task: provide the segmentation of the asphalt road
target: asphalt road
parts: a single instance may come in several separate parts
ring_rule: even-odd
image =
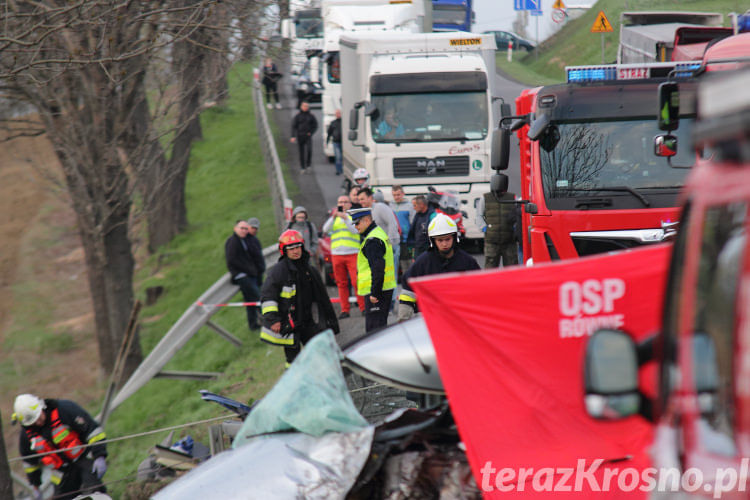
[[[299,165],[297,145],[289,142],[291,130],[291,121],[296,112],[296,98],[291,91],[291,79],[284,79],[280,91],[282,102],[282,110],[268,110],[278,127],[282,138],[286,145],[287,157],[280,159],[287,164],[292,177],[300,188],[300,193],[293,201],[294,206],[302,205],[306,208],[313,223],[320,229],[328,215],[328,211],[334,207],[338,196],[345,191],[342,188],[343,176],[336,176],[334,166],[323,153],[322,142],[325,132],[322,128],[322,116],[320,104],[312,104],[311,109],[318,120],[319,129],[313,138],[313,156],[311,172],[302,174]],[[363,335],[364,331],[364,321],[355,305],[352,309],[352,317],[341,321],[342,332],[338,337],[339,344],[343,345]],[[498,96],[515,106],[515,98],[526,87],[496,74],[495,89]],[[510,167],[506,173],[510,179],[510,191],[518,193],[519,185],[519,169],[512,167],[518,165],[518,148],[517,141],[512,141]],[[335,287],[329,287],[329,295],[334,296],[339,295]],[[484,260],[483,254],[475,255],[481,266]],[[395,320],[393,313],[388,323]]]

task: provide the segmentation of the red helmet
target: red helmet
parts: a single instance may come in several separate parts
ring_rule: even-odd
[[[280,235],[279,240],[279,250],[282,255],[286,255],[284,251],[286,247],[291,245],[300,244],[304,245],[304,239],[301,233],[295,230],[290,229],[285,231]]]

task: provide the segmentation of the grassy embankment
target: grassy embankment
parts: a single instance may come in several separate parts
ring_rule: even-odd
[[[530,85],[543,85],[565,81],[564,67],[568,65],[588,65],[601,63],[601,34],[589,32],[599,12],[603,10],[614,31],[604,34],[605,46],[605,62],[611,63],[616,60],[620,26],[619,22],[620,14],[625,11],[625,3],[620,0],[600,0],[580,18],[566,22],[560,31],[542,43],[538,55],[533,52],[528,54],[515,52],[513,62],[509,63],[505,52],[498,52],[496,59],[498,68],[515,79]],[[724,26],[730,26],[729,12],[743,13],[747,8],[747,4],[738,0],[627,0],[627,11],[684,11],[717,12],[724,14]],[[544,16],[550,16],[549,11],[545,11]]]
[[[194,145],[186,191],[190,229],[149,259],[137,273],[137,294],[143,300],[147,286],[164,285],[165,293],[156,305],[144,309],[141,315],[141,342],[144,354],[149,352],[186,309],[193,302],[226,271],[223,249],[225,239],[230,235],[235,219],[256,216],[262,221],[259,236],[263,246],[273,244],[277,237],[265,168],[256,131],[250,86],[252,71],[248,64],[238,65],[230,76],[230,98],[225,106],[210,109],[201,114],[204,140]],[[197,391],[204,388],[246,402],[263,397],[284,370],[282,350],[260,343],[256,333],[248,332],[244,310],[237,308],[226,308],[211,318],[245,342],[239,350],[205,327],[194,336],[165,367],[169,370],[192,370],[221,372],[224,376],[212,381],[203,382],[154,379],[115,411],[106,426],[109,437],[122,436],[227,414],[219,405],[202,402]],[[166,437],[164,433],[112,444],[109,449],[111,467],[105,479],[123,481],[110,485],[115,498],[121,498],[129,483],[133,482],[137,464],[148,456],[149,449]],[[175,439],[187,434],[207,444],[207,425],[175,432]],[[287,180],[291,191],[297,188]]]

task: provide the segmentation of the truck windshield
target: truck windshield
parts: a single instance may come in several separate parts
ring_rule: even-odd
[[[681,188],[689,168],[695,163],[696,154],[691,145],[692,118],[681,118],[679,130],[671,132],[678,137],[678,154],[671,158],[671,168],[666,158],[654,156],[653,137],[665,133],[658,130],[656,120],[650,117],[635,120],[576,123],[556,123],[550,126],[539,142],[543,187],[546,200],[615,195],[635,197],[641,204],[652,193],[670,190],[676,192]]]
[[[295,18],[295,25],[296,37],[304,39],[315,38],[323,38],[323,25],[321,17],[309,17],[302,15]]]
[[[487,92],[472,91],[474,92],[443,92],[400,94],[376,95],[372,96],[372,102],[377,108],[379,112],[372,116],[372,131],[374,142],[425,142],[481,140],[487,136],[488,128]]]
[[[466,6],[458,5],[435,5],[433,8],[433,24],[444,25],[463,25],[466,21]]]

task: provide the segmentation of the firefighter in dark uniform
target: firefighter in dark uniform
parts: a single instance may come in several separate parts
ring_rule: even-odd
[[[430,242],[430,248],[419,256],[403,275],[402,282],[402,288],[399,298],[398,320],[402,321],[410,319],[417,310],[416,296],[407,281],[411,278],[449,272],[467,271],[480,269],[479,265],[473,257],[463,250],[457,247],[458,239],[458,227],[452,219],[444,214],[436,214],[428,226],[428,235]]]
[[[329,328],[338,333],[339,327],[335,312],[320,275],[310,264],[310,256],[304,247],[304,238],[297,230],[285,230],[279,238],[279,248],[281,255],[278,262],[269,270],[261,291],[261,302],[262,324],[260,335],[261,340],[284,347],[287,366],[291,364],[305,344],[315,335]]]
[[[514,227],[517,223],[517,212],[515,203],[502,203],[498,202],[512,202],[515,198],[514,194],[506,192],[498,200],[491,191],[483,195],[484,212],[483,216],[487,226],[484,241],[485,268],[491,268],[500,267],[501,256],[503,267],[518,264],[518,253]]]
[[[34,490],[35,499],[42,499],[40,488],[42,476],[41,466],[48,466],[52,468],[51,481],[54,485],[54,499],[71,499],[85,493],[91,493],[95,491],[106,492],[105,488],[100,481],[107,469],[106,457],[107,453],[105,444],[101,442],[107,437],[102,428],[87,412],[74,402],[68,400],[42,399],[30,394],[21,394],[15,398],[13,420],[20,422],[23,428],[20,434],[19,447],[27,477]],[[62,451],[41,456],[32,456],[56,450]]]

